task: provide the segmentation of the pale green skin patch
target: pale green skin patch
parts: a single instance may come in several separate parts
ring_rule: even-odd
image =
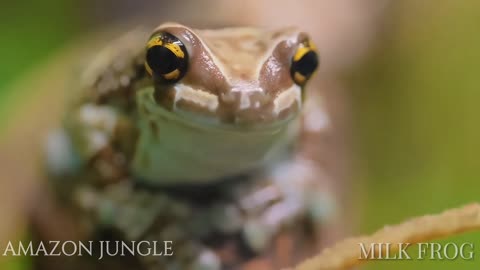
[[[139,110],[139,138],[132,166],[134,174],[148,181],[159,181],[160,175],[162,183],[206,182],[264,167],[284,156],[298,129],[295,121],[288,123],[280,122],[259,128],[231,126],[216,126],[202,125],[188,120],[163,108],[156,103],[153,97],[153,88],[149,87],[141,90],[137,94],[137,103]],[[152,129],[152,123],[159,129]]]

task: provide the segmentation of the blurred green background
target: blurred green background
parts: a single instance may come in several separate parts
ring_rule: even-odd
[[[440,212],[444,209],[479,200],[480,176],[480,127],[479,123],[480,109],[480,37],[479,33],[480,1],[413,1],[397,1],[379,44],[367,61],[350,78],[356,141],[356,168],[354,175],[362,178],[357,183],[364,192],[364,211],[361,215],[363,226],[361,232],[371,232],[385,224],[394,224],[412,216]],[[480,264],[480,233],[470,233],[460,237],[442,242],[473,242],[476,246],[477,259],[469,262],[455,261],[393,261],[370,264],[369,269],[477,269]]]
[[[434,213],[470,202],[478,201],[480,173],[480,127],[478,118],[480,114],[480,68],[480,1],[421,1],[409,0],[395,2],[378,38],[378,42],[365,61],[346,77],[352,102],[354,153],[353,189],[358,194],[361,227],[355,230],[362,233],[372,232],[386,224],[394,224],[412,216]],[[9,124],[22,124],[8,122],[9,116],[27,93],[7,91],[8,85],[20,79],[33,68],[41,66],[49,57],[83,32],[91,23],[88,13],[72,0],[50,0],[25,3],[11,1],[0,4],[0,60],[0,132]],[[471,262],[453,261],[394,261],[369,264],[368,269],[474,269],[480,265],[480,257]],[[476,251],[480,254],[480,233],[471,233],[448,241],[479,243]],[[28,264],[18,258],[10,262],[8,269],[28,269]]]
[[[52,0],[46,1],[3,1],[0,5],[0,57],[1,61],[0,66],[0,132],[5,126],[1,124],[6,121],[9,110],[14,109],[15,103],[19,101],[14,97],[20,97],[23,93],[14,93],[11,91],[7,91],[7,86],[12,83],[34,67],[38,66],[57,50],[63,47],[68,40],[74,37],[81,31],[80,24],[81,12],[78,12],[79,6],[71,4],[74,1]]]

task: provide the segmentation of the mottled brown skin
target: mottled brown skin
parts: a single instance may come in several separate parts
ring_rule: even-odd
[[[86,162],[87,169],[70,177],[76,179],[74,187],[57,182],[56,191],[64,199],[59,202],[73,208],[51,210],[47,207],[55,202],[47,203],[46,215],[60,216],[57,218],[69,220],[68,216],[72,210],[84,215],[83,205],[77,201],[78,188],[84,186],[91,187],[103,197],[107,193],[112,185],[133,180],[127,166],[135,153],[134,142],[139,134],[135,126],[136,106],[134,100],[136,90],[154,83],[143,68],[145,41],[148,36],[143,33],[133,32],[114,44],[114,48],[107,49],[83,75],[79,96],[70,108],[66,118],[66,126],[75,145],[82,145],[90,143],[83,132],[95,128],[108,135],[108,143],[94,152],[85,146],[79,154]],[[285,90],[295,86],[288,68],[278,70],[273,67],[289,66],[295,47],[307,39],[307,35],[290,30],[280,32],[265,32],[253,29],[226,29],[221,32],[197,31],[202,34],[202,39],[211,49],[226,50],[237,50],[239,45],[233,41],[235,37],[241,40],[264,40],[242,50],[238,57],[250,58],[239,66],[233,66],[228,57],[217,52],[215,55],[228,71],[219,69],[218,62],[207,65],[209,61],[202,57],[208,57],[206,48],[199,45],[199,40],[189,43],[191,56],[190,63],[193,67],[180,82],[215,95],[219,100],[218,108],[213,112],[206,112],[204,108],[186,100],[178,100],[174,105],[176,93],[170,85],[155,84],[158,104],[174,113],[174,107],[220,119],[220,123],[235,126],[236,122],[249,125],[256,125],[281,121],[295,116],[300,110],[300,101],[293,102],[276,115],[272,112],[274,100]],[[316,236],[309,231],[297,229],[291,231],[287,230],[279,235],[273,243],[275,247],[257,255],[260,259],[247,263],[244,269],[271,269],[291,265],[306,254],[301,248],[310,249],[305,240]],[[225,244],[216,247],[216,251],[227,269],[240,266],[255,254],[250,251],[246,252],[238,238],[229,240],[222,236],[218,236]],[[115,108],[115,115],[119,119],[111,131],[105,122],[99,127],[78,118],[78,114],[85,103],[94,104],[95,109],[102,108]],[[263,90],[257,95],[251,95],[251,103],[259,102],[259,106],[241,110],[241,94],[232,91],[238,81],[224,78],[226,74],[236,74],[242,83],[246,82]],[[320,190],[326,193],[330,191],[316,178],[324,172],[312,167],[307,175],[297,175],[300,180],[308,182],[311,191]],[[91,228],[95,229],[97,220],[88,213],[85,218],[90,227],[84,227],[80,224],[64,224],[65,228],[71,226],[72,231],[76,231],[80,239],[91,239]],[[316,145],[307,145],[300,141],[292,146],[292,163],[309,166],[308,162],[312,157],[298,150],[316,147]],[[273,185],[265,175],[252,175],[247,171],[248,176],[245,181],[259,184],[245,185],[251,192],[263,185]],[[166,30],[175,35],[195,39],[190,29],[177,26],[164,26],[161,30]],[[268,52],[265,39],[276,39],[286,32],[291,33],[292,39],[288,42],[282,39]],[[322,129],[309,129],[308,125],[302,124],[300,137],[318,136]],[[153,122],[149,122],[148,127],[156,139],[162,140],[162,127]],[[317,107],[318,96],[305,99],[309,107]],[[254,60],[260,64],[257,75],[252,70]],[[306,226],[317,228],[317,224],[305,221]],[[299,251],[300,256],[285,256],[294,251]],[[42,240],[51,238],[46,227],[47,235],[41,235]],[[257,56],[267,53],[262,63]],[[108,262],[106,263],[98,269],[109,269]],[[297,225],[304,226],[304,221],[298,221]],[[152,165],[152,160],[141,161]],[[37,225],[43,227],[39,218]],[[232,40],[224,37],[231,34]],[[141,111],[147,115],[152,112]],[[228,198],[234,201],[239,198]],[[217,40],[217,35],[223,36]],[[305,184],[300,181],[299,186]],[[283,197],[275,200],[281,201]],[[108,113],[105,116],[108,121]]]
[[[276,270],[294,266],[306,258],[314,255],[320,249],[310,234],[297,228],[293,230],[284,231],[275,238],[268,252],[254,256],[239,246],[236,239],[225,241],[214,250],[221,259],[225,269],[250,270]],[[34,213],[31,225],[33,241],[42,241],[47,242],[51,240],[60,241],[86,241],[91,240],[91,236],[78,223],[77,219],[69,208],[54,200],[52,195],[46,190],[42,197],[35,201],[40,204]],[[142,270],[146,269],[136,257],[106,257],[102,260],[96,260],[96,258],[59,256],[61,257],[42,257],[33,261],[33,267],[37,270],[82,270],[86,269],[99,270],[126,270],[135,269]]]

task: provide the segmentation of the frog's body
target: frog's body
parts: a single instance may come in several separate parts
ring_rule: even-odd
[[[68,110],[64,129],[63,152],[70,152],[74,159],[63,159],[66,155],[53,151],[50,158],[52,173],[62,176],[74,175],[78,182],[58,184],[68,187],[74,206],[87,211],[89,223],[112,226],[123,232],[127,239],[133,240],[159,230],[152,227],[160,216],[182,220],[175,215],[167,216],[158,200],[164,197],[186,209],[204,209],[197,216],[200,221],[212,216],[211,212],[217,212],[217,223],[206,230],[211,233],[227,219],[231,222],[228,233],[241,232],[251,248],[260,251],[268,244],[268,240],[282,225],[311,212],[313,199],[306,190],[317,185],[308,179],[290,179],[290,177],[312,177],[306,162],[300,162],[294,146],[303,126],[299,115],[302,109],[304,85],[317,66],[314,47],[306,35],[293,29],[266,31],[250,28],[230,28],[218,30],[194,30],[184,26],[170,23],[159,26],[150,37],[138,31],[130,33],[100,54],[81,76],[80,89]],[[215,207],[192,204],[189,200],[177,199],[163,187],[194,186],[205,185],[218,189],[222,195]],[[134,183],[144,183],[156,190],[154,194],[145,195],[145,186],[139,191]],[[123,209],[137,209],[136,215],[124,217]],[[197,246],[196,235],[187,233]],[[228,180],[242,175],[241,182]],[[186,214],[183,222],[187,223],[192,217]],[[105,211],[105,201],[110,206]],[[146,199],[151,206],[145,206]],[[301,172],[293,176],[295,170]],[[216,263],[211,263],[214,270]]]

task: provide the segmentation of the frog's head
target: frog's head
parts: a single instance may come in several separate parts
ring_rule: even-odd
[[[137,92],[137,100],[139,111],[140,139],[134,164],[135,173],[145,179],[171,179],[175,181],[209,181],[257,168],[284,155],[298,130],[297,121],[293,121],[301,110],[303,88],[319,63],[313,45],[307,35],[292,28],[275,31],[267,31],[251,28],[225,28],[217,30],[194,30],[178,24],[168,23],[160,26],[153,32],[146,46],[145,68],[153,79],[153,87],[147,87]]]
[[[181,118],[201,124],[207,124],[224,127],[264,127],[287,122],[299,114],[302,104],[303,88],[317,67],[318,60],[314,45],[306,34],[290,28],[273,31],[267,31],[255,28],[226,28],[219,30],[195,30],[179,24],[167,23],[159,26],[152,34],[147,44],[146,60],[145,64],[147,72],[153,77],[155,91],[154,95],[157,105]]]

